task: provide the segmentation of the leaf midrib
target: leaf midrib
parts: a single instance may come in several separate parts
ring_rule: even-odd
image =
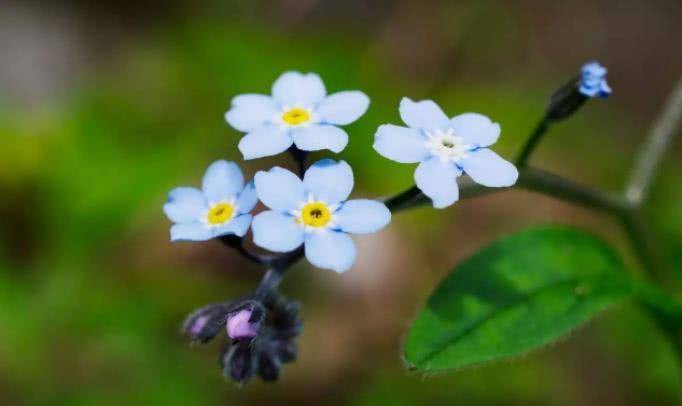
[[[447,336],[442,340],[444,344],[436,345],[438,348],[432,351],[422,358],[419,363],[423,364],[430,361],[445,350],[449,346],[456,342],[483,324],[494,318],[531,299],[544,291],[563,285],[575,284],[581,281],[576,278],[559,280],[530,292],[525,295],[520,297],[516,300],[512,300],[507,304],[495,309],[497,311],[491,311],[487,314],[476,321],[471,325],[462,331],[456,333],[452,333],[453,337]]]

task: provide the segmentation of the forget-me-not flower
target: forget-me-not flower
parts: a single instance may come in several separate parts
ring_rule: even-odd
[[[274,155],[285,151],[294,143],[299,150],[312,151],[328,149],[336,153],[342,151],[348,143],[348,134],[337,126],[350,124],[364,114],[369,105],[369,98],[361,91],[341,91],[327,96],[325,87],[319,76],[313,73],[304,74],[292,71],[283,74],[276,80],[272,88],[272,96],[256,94],[247,94],[236,96],[232,101],[231,109],[225,113],[226,122],[239,131],[247,133],[240,141],[238,147],[246,160]]]
[[[400,114],[407,127],[388,124],[380,126],[375,135],[374,149],[386,158],[402,163],[420,163],[414,174],[416,184],[425,195],[432,199],[435,208],[444,208],[458,200],[459,194],[456,178],[465,173],[475,182],[488,187],[503,187],[513,185],[517,180],[518,172],[515,166],[487,148],[496,142],[501,131],[499,124],[493,122],[486,116],[475,113],[461,114],[449,119],[436,103],[430,100],[415,102],[408,98],[403,98],[400,104]]]
[[[612,90],[606,81],[607,69],[596,61],[585,63],[581,70],[581,76],[578,91],[585,96],[592,97],[606,98],[611,94]]]
[[[209,166],[203,178],[202,190],[191,187],[177,187],[170,192],[168,201],[164,206],[164,211],[169,219],[175,223],[171,228],[170,232],[172,241],[203,241],[222,236],[232,234],[242,237],[246,234],[252,219],[249,213],[257,203],[257,197],[253,182],[249,182],[245,187],[242,171],[234,162],[219,160]]]
[[[274,252],[285,252],[292,251],[304,244],[306,258],[315,266],[343,273],[353,265],[356,255],[356,250],[353,242],[347,233],[358,234],[372,233],[380,230],[390,222],[391,213],[383,203],[372,200],[347,200],[352,190],[354,181],[351,167],[344,161],[338,162],[328,159],[315,162],[305,173],[302,181],[290,171],[279,167],[257,173],[255,177],[256,190],[259,198],[270,209],[255,216],[252,226],[254,241],[256,245]]]

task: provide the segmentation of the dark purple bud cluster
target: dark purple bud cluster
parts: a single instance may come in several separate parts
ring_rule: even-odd
[[[302,321],[299,316],[299,307],[298,303],[287,300],[274,290],[266,298],[261,300],[255,297],[249,297],[230,302],[212,304],[199,309],[189,316],[185,322],[183,329],[193,342],[205,343],[213,339],[224,327],[229,341],[224,347],[220,357],[220,363],[225,376],[239,383],[246,383],[256,374],[266,381],[273,381],[278,379],[282,364],[295,360],[297,353],[295,338],[301,333]]]

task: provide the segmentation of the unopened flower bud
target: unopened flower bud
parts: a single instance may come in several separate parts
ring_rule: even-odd
[[[278,379],[281,367],[281,362],[277,356],[273,354],[268,351],[264,351],[260,353],[258,364],[258,373],[261,378],[265,381],[274,381]]]
[[[185,322],[184,329],[193,341],[206,342],[216,336],[219,331],[224,328],[229,338],[224,347],[220,357],[220,361],[224,376],[243,385],[257,373],[264,381],[273,381],[278,379],[283,364],[294,361],[297,354],[295,339],[300,334],[302,327],[299,304],[288,300],[275,291],[264,297],[260,297],[256,294],[234,301],[206,306],[194,312]]]
[[[204,343],[209,341],[215,337],[221,330],[225,319],[225,314],[230,310],[231,303],[218,303],[206,306],[197,310],[188,317],[185,322],[183,328],[184,332],[188,335],[193,342],[197,342]]]
[[[581,75],[579,88],[579,92],[585,96],[592,98],[592,97],[605,98],[611,94],[612,90],[606,81],[606,77],[608,70],[598,62],[593,61],[583,65],[581,71]]]
[[[256,359],[253,352],[249,341],[240,341],[228,347],[221,360],[224,374],[231,379],[238,383],[243,384],[249,381],[256,371],[256,367],[255,363]]]
[[[227,320],[226,330],[229,337],[235,340],[254,338],[257,335],[260,324],[260,320],[254,320],[254,315],[252,309],[246,308],[233,313],[229,314]]]
[[[611,89],[606,81],[607,69],[597,62],[590,62],[583,65],[581,69],[581,75],[572,79],[553,94],[550,99],[546,112],[547,119],[551,121],[558,121],[568,117],[574,113],[590,98],[607,98],[611,93]]]

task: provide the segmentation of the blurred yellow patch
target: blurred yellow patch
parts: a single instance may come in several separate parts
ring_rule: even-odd
[[[300,108],[293,108],[283,113],[282,117],[283,121],[290,125],[299,125],[304,123],[310,120],[310,114],[307,110]]]

